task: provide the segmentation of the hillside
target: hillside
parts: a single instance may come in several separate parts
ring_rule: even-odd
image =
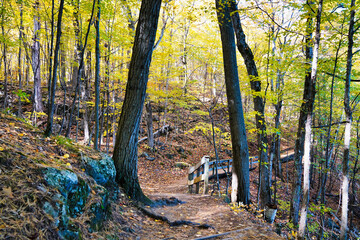
[[[166,222],[154,219],[144,214],[142,210],[128,199],[114,181],[114,168],[110,165],[111,160],[106,155],[83,146],[75,144],[61,136],[46,138],[42,135],[42,131],[19,119],[8,114],[0,113],[0,197],[1,201],[0,234],[0,239],[159,239],[186,239],[218,234],[231,231],[227,236],[242,236],[246,239],[279,239],[278,235],[271,231],[267,225],[262,220],[243,210],[231,207],[222,200],[215,197],[187,194],[186,185],[185,170],[170,166],[171,171],[163,171],[160,166],[165,167],[171,163],[156,164],[157,160],[151,162],[152,168],[144,167],[150,160],[144,160],[140,156],[140,176],[144,190],[157,204],[157,207],[148,209],[175,221],[191,220],[191,224],[187,223],[179,226],[171,226]],[[164,202],[172,204],[175,198],[175,206],[164,206]],[[172,176],[171,180],[164,180]],[[158,172],[162,173],[161,178]]]

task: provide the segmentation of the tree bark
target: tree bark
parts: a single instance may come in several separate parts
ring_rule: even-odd
[[[250,85],[253,93],[254,108],[256,112],[256,125],[258,133],[257,134],[259,150],[259,157],[261,165],[260,168],[261,173],[260,180],[260,191],[261,207],[263,207],[271,202],[271,197],[269,181],[268,156],[267,157],[268,147],[268,143],[266,129],[266,125],[265,121],[264,112],[265,105],[263,99],[261,95],[261,82],[258,73],[253,54],[250,48],[246,42],[245,35],[242,28],[240,18],[235,0],[231,0],[231,11],[232,13],[231,18],[232,22],[235,32],[237,40],[237,47],[243,58],[246,66],[248,75],[250,79]]]
[[[84,52],[85,52],[88,40],[88,38],[92,21],[94,15],[94,11],[96,3],[96,0],[94,0],[93,3],[91,15],[89,21],[88,27],[86,32],[84,45],[81,51],[80,57],[80,61],[77,76],[77,82],[75,90],[75,96],[74,96],[71,108],[70,115],[68,121],[68,125],[65,137],[69,137],[71,131],[72,121],[73,116],[77,98],[78,91],[79,93],[80,83],[81,79],[80,78],[82,75],[83,68],[84,62]]]
[[[100,93],[100,49],[99,45],[100,41],[100,19],[101,13],[100,4],[100,0],[98,0],[98,14],[97,18],[95,22],[96,34],[95,55],[96,62],[95,69],[95,128],[94,145],[94,149],[98,150],[99,127],[99,113]]]
[[[305,126],[305,137],[304,148],[303,163],[304,167],[303,174],[303,196],[302,201],[300,221],[299,230],[299,239],[305,239],[306,229],[307,215],[308,205],[310,193],[310,174],[311,158],[312,132],[313,110],[313,104],[315,100],[316,88],[317,67],[318,63],[319,47],[320,43],[321,31],[320,29],[323,0],[319,0],[318,9],[316,17],[316,26],[315,35],[314,50],[312,60],[310,86],[311,90],[311,98],[308,100],[312,102],[310,110],[308,108]]]
[[[61,0],[60,3],[58,16],[57,29],[56,43],[55,47],[54,58],[53,74],[52,79],[50,82],[52,83],[51,88],[51,92],[49,93],[51,97],[50,104],[48,108],[48,112],[47,127],[45,133],[46,136],[50,136],[52,133],[53,120],[54,110],[54,105],[56,89],[57,75],[57,69],[59,61],[58,60],[59,52],[60,48],[61,36],[62,32],[61,28],[62,20],[62,16],[64,5],[64,0]]]
[[[233,151],[233,164],[232,185],[231,202],[241,202],[247,205],[250,203],[249,178],[249,159],[247,139],[245,127],[242,103],[239,82],[237,65],[236,54],[234,31],[231,21],[229,4],[231,0],[216,0],[217,13],[221,36],[223,56],[226,90],[228,102],[228,107],[230,123],[231,138]]]
[[[349,193],[349,163],[350,147],[351,135],[352,113],[352,109],[350,105],[350,88],[351,80],[352,60],[353,54],[352,50],[354,42],[353,36],[355,32],[354,28],[355,22],[355,0],[351,0],[350,13],[350,17],[348,39],[347,61],[346,72],[345,88],[344,99],[344,106],[346,122],[345,128],[344,139],[344,148],[342,168],[342,172],[343,176],[341,189],[342,197],[342,204],[341,202],[342,210],[341,220],[340,235],[340,240],[347,240],[348,222],[348,215]]]
[[[116,178],[117,182],[123,187],[125,191],[132,199],[149,204],[151,202],[143,193],[140,187],[137,174],[137,150],[138,135],[143,105],[145,100],[146,88],[148,80],[149,70],[155,39],[159,15],[161,4],[161,0],[142,0],[139,18],[136,30],[134,43],[127,82],[125,97],[120,117],[114,150],[113,157],[117,173]]]
[[[315,87],[311,80],[311,70],[310,63],[313,55],[312,50],[311,42],[312,34],[312,12],[309,6],[307,19],[306,34],[305,42],[306,46],[306,56],[305,69],[306,73],[305,77],[303,99],[300,110],[300,114],[297,135],[295,143],[295,149],[294,158],[295,164],[294,173],[294,177],[292,185],[292,198],[290,202],[290,219],[296,227],[299,222],[300,196],[301,192],[302,168],[302,159],[304,151],[305,131],[306,123],[308,119],[308,114],[313,112],[313,107],[315,96]],[[310,4],[308,0],[306,5]]]
[[[41,88],[40,61],[40,42],[39,37],[40,25],[39,4],[39,0],[36,0],[34,4],[34,9],[35,13],[34,18],[34,42],[32,48],[32,66],[34,77],[34,82],[33,103],[33,108],[35,112],[43,112],[44,108],[43,109],[42,98]]]

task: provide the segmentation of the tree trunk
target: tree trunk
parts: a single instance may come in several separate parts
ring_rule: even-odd
[[[229,4],[231,0],[216,0],[216,5],[220,30],[221,36],[223,55],[224,67],[226,90],[228,102],[228,107],[230,122],[230,127],[233,152],[233,164],[232,185],[231,202],[241,202],[247,205],[250,203],[249,178],[249,160],[248,147],[243,112],[238,74],[236,55],[234,31],[231,21]]]
[[[234,0],[231,0],[231,11],[232,13],[231,18],[234,28],[237,40],[237,47],[243,58],[246,66],[248,75],[250,79],[250,84],[251,88],[254,93],[253,97],[254,103],[254,108],[256,112],[256,125],[258,133],[257,134],[259,150],[260,169],[261,173],[260,182],[260,189],[261,207],[264,207],[265,205],[270,203],[271,199],[269,180],[268,158],[267,154],[268,150],[268,143],[266,131],[266,125],[265,121],[264,112],[265,105],[263,99],[261,95],[261,82],[258,73],[253,54],[250,48],[245,40],[245,35],[242,28],[240,19],[236,3]]]
[[[140,187],[137,174],[137,146],[139,129],[142,110],[145,99],[150,64],[154,45],[159,15],[161,4],[161,0],[142,0],[139,18],[137,26],[129,71],[125,97],[118,126],[113,157],[117,173],[116,179],[119,184],[123,187],[125,191],[132,199],[146,203],[152,203],[143,193]]]
[[[81,51],[80,57],[80,61],[77,76],[77,82],[75,90],[75,96],[74,96],[70,112],[70,115],[68,120],[68,124],[67,131],[65,136],[68,137],[69,137],[71,131],[72,121],[73,116],[75,108],[77,97],[77,95],[79,91],[80,85],[80,80],[81,82],[80,76],[82,76],[83,67],[84,63],[84,53],[87,45],[88,39],[89,34],[92,21],[94,15],[94,11],[96,3],[96,0],[94,0],[93,3],[91,15],[89,21],[88,27],[86,32],[84,45]]]
[[[32,66],[34,77],[34,82],[33,103],[33,108],[35,112],[42,112],[44,111],[42,101],[41,87],[40,62],[40,44],[39,37],[40,25],[39,4],[39,0],[36,0],[34,4],[34,12],[35,10],[34,19],[34,42],[32,48]]]
[[[18,73],[19,87],[19,91],[22,91],[22,51],[21,44],[20,44],[19,43],[18,61]],[[20,43],[22,42],[23,35],[23,28],[24,30],[23,23],[23,4],[21,1],[19,9],[20,13],[20,18],[19,37],[19,41]],[[18,117],[22,117],[22,98],[23,97],[19,96],[18,101],[18,114],[17,112]]]
[[[345,92],[344,95],[344,105],[346,120],[344,138],[344,148],[342,168],[342,172],[343,176],[341,189],[342,197],[342,204],[341,202],[342,209],[341,222],[340,235],[340,239],[343,240],[347,239],[348,223],[347,225],[348,220],[349,180],[349,163],[350,147],[351,135],[352,113],[352,109],[350,105],[350,86],[351,80],[352,60],[353,54],[352,50],[354,42],[353,38],[355,32],[354,28],[355,22],[355,0],[351,0],[350,13],[350,18],[348,38],[347,64],[346,69]]]
[[[294,177],[292,185],[292,198],[290,202],[290,219],[296,227],[299,222],[300,196],[301,192],[302,168],[302,158],[304,150],[305,132],[305,126],[308,119],[308,113],[313,111],[313,105],[315,97],[315,86],[312,85],[311,78],[311,69],[310,64],[312,57],[311,36],[312,38],[312,13],[309,6],[307,19],[306,34],[306,40],[305,38],[306,46],[306,56],[305,69],[306,73],[305,77],[303,99],[301,106],[299,120],[297,135],[295,143],[294,163],[295,163],[294,173]],[[308,0],[306,4],[310,4]]]
[[[311,98],[309,99],[310,103],[310,107],[307,112],[305,127],[305,139],[304,146],[303,163],[304,167],[303,174],[303,196],[302,200],[300,221],[299,230],[299,239],[305,239],[306,230],[307,214],[308,205],[310,193],[310,176],[311,156],[312,134],[313,108],[313,103],[315,102],[317,69],[319,49],[320,39],[321,34],[320,31],[321,20],[322,8],[323,0],[320,0],[316,17],[316,30],[315,35],[314,50],[312,59],[310,87],[310,94]]]
[[[101,13],[100,4],[99,4],[98,5],[98,14],[97,18],[95,22],[96,34],[95,57],[96,61],[95,70],[95,128],[94,145],[94,149],[98,150],[99,129],[99,112],[100,92],[100,49],[99,45],[100,41],[100,17]],[[100,1],[101,0],[98,0],[98,4]]]
[[[45,136],[50,136],[52,133],[53,120],[54,110],[54,105],[56,89],[57,76],[58,58],[60,46],[61,38],[61,28],[62,16],[64,5],[64,0],[61,0],[60,3],[58,16],[57,29],[56,43],[54,55],[54,59],[53,74],[51,83],[52,83],[50,95],[51,96],[50,105],[49,107],[48,105],[48,112],[47,127],[45,131]]]

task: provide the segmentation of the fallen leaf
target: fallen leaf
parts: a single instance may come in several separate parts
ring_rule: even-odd
[[[11,187],[5,188],[4,186],[3,191],[9,198],[13,198],[12,190]]]
[[[69,154],[66,154],[62,157],[65,159],[69,158]]]

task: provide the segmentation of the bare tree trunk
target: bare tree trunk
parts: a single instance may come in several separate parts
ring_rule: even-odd
[[[295,226],[297,226],[299,222],[300,196],[301,194],[302,167],[302,159],[304,152],[305,131],[306,123],[308,119],[308,114],[313,112],[313,107],[315,90],[315,86],[312,85],[311,78],[311,68],[310,66],[312,58],[312,48],[311,44],[312,30],[312,12],[308,6],[308,15],[306,29],[306,39],[305,37],[306,48],[305,77],[303,99],[301,106],[299,120],[297,135],[295,143],[295,147],[294,160],[295,164],[294,173],[294,177],[292,185],[292,199],[290,202],[290,219]],[[306,6],[311,3],[308,0]]]
[[[143,193],[140,187],[137,174],[137,146],[139,129],[142,110],[145,99],[149,70],[155,39],[159,15],[161,4],[161,0],[143,0],[141,6],[139,18],[137,26],[128,76],[128,80],[126,88],[126,92],[117,131],[116,140],[113,157],[115,166],[117,173],[116,180],[124,189],[127,194],[133,199],[139,201],[150,204],[151,202]]]
[[[40,25],[39,4],[39,0],[36,0],[34,4],[34,12],[35,10],[34,19],[34,42],[32,48],[32,66],[34,77],[34,82],[33,103],[33,108],[35,112],[43,112],[44,110],[42,102],[41,86],[40,59],[40,44],[39,37]]]
[[[231,199],[232,202],[241,202],[246,205],[250,204],[249,177],[249,159],[248,148],[241,97],[238,74],[236,55],[234,29],[231,23],[230,11],[234,10],[229,8],[229,4],[233,0],[216,0],[216,5],[221,37],[223,53],[224,66],[226,90],[228,101],[228,107],[230,122],[231,137],[233,152],[232,188]]]
[[[300,221],[299,228],[299,239],[305,239],[307,218],[307,212],[310,193],[310,174],[311,158],[312,136],[313,107],[314,100],[315,102],[317,70],[318,60],[320,40],[321,34],[320,30],[322,9],[323,0],[320,0],[316,17],[316,26],[314,47],[311,70],[311,80],[310,84],[311,92],[311,98],[308,100],[312,102],[310,110],[308,108],[305,126],[305,139],[304,146],[303,163],[304,167],[303,174],[303,196],[302,200]]]
[[[98,144],[99,134],[99,112],[100,92],[100,45],[99,47],[100,41],[100,17],[101,13],[100,4],[98,7],[98,16],[95,22],[96,34],[95,56],[96,61],[95,70],[95,130],[94,143],[94,147],[97,151],[99,148]],[[97,2],[99,3],[100,0]]]
[[[4,64],[4,98],[3,107],[4,109],[7,108],[8,104],[8,80],[7,63],[7,57],[6,59],[7,54],[6,50],[7,48],[6,43],[7,42],[3,41],[3,56],[2,56]],[[5,15],[4,10],[5,12],[4,0],[2,2],[2,6],[1,15],[2,15],[1,24],[2,36],[5,40],[6,39],[4,26],[5,22]]]
[[[58,16],[57,29],[56,43],[54,55],[54,59],[53,74],[51,83],[52,83],[50,95],[51,97],[50,104],[48,107],[48,112],[47,127],[45,131],[45,136],[50,136],[52,133],[53,120],[54,110],[54,104],[56,92],[57,73],[58,61],[59,63],[58,58],[60,48],[61,36],[62,32],[61,28],[62,20],[62,16],[64,5],[64,0],[61,0],[60,3]]]
[[[354,28],[355,22],[355,0],[351,0],[350,13],[350,18],[348,38],[347,64],[346,69],[346,75],[345,86],[344,101],[345,117],[346,125],[345,123],[344,144],[344,148],[342,168],[342,172],[343,176],[341,189],[342,197],[342,204],[341,202],[342,210],[341,218],[340,239],[343,240],[347,240],[348,222],[349,186],[349,163],[350,147],[351,135],[352,113],[352,109],[350,105],[350,88],[351,78],[352,62],[353,52],[352,52],[354,41],[353,37],[355,32]]]
[[[80,86],[80,80],[81,82],[80,76],[82,76],[83,67],[84,63],[84,53],[87,45],[88,39],[89,34],[92,21],[94,15],[94,11],[96,3],[96,0],[94,0],[90,19],[89,18],[89,22],[87,30],[85,37],[85,42],[83,47],[81,51],[80,62],[77,75],[77,83],[75,91],[75,96],[74,96],[70,112],[70,115],[68,121],[68,125],[66,135],[66,137],[69,137],[71,131],[72,121],[73,116],[75,108],[77,98]]]
[[[262,97],[261,96],[261,82],[258,73],[253,54],[245,39],[245,35],[242,29],[240,18],[235,0],[231,0],[231,11],[232,13],[231,18],[234,28],[237,40],[237,47],[243,58],[246,66],[248,75],[250,79],[250,84],[251,88],[254,93],[253,98],[254,104],[254,108],[256,112],[256,125],[258,133],[257,134],[259,150],[260,173],[260,197],[261,201],[260,206],[263,207],[271,202],[271,197],[269,181],[268,156],[268,143],[266,131],[266,124],[264,114],[265,109],[265,105]]]

